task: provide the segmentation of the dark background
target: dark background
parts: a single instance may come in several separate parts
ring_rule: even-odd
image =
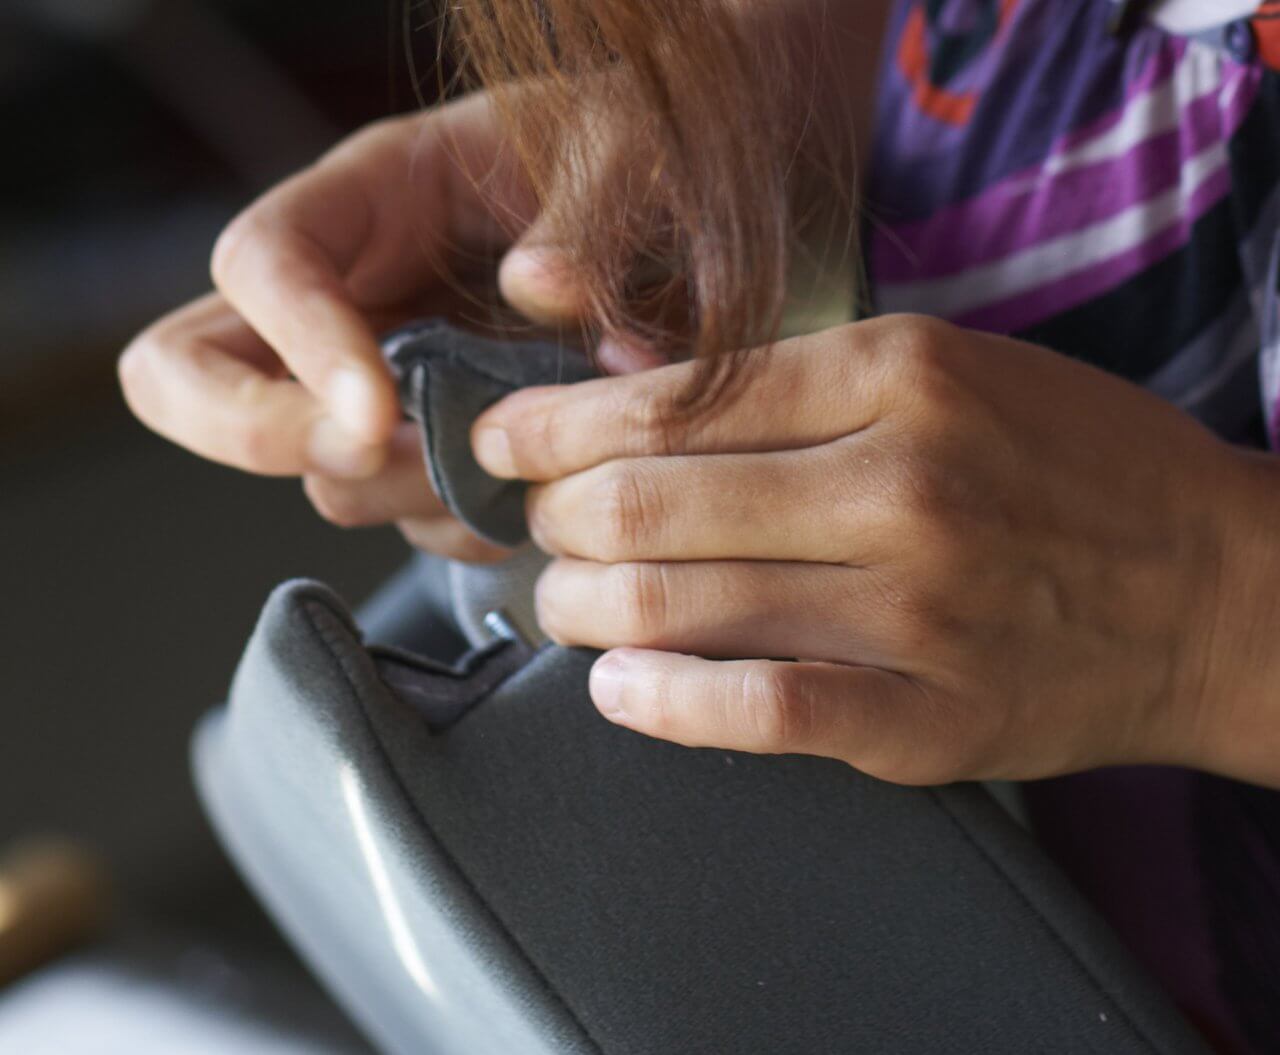
[[[207,259],[216,232],[251,197],[365,122],[417,105],[407,52],[416,56],[416,76],[429,90],[436,80],[430,4],[412,3],[410,33],[403,0],[4,0],[0,10],[0,520],[0,848],[26,836],[60,833],[104,853],[119,891],[122,917],[218,930],[259,925],[200,815],[187,773],[187,740],[198,715],[220,699],[261,602],[274,584],[297,574],[322,578],[355,603],[406,556],[391,532],[341,533],[313,515],[296,481],[257,480],[201,461],[156,439],[129,418],[115,385],[114,359],[132,334],[160,314],[208,288]]]

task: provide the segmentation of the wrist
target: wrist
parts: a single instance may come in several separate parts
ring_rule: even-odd
[[[1280,787],[1280,456],[1233,448],[1232,470],[1214,495],[1219,507],[1219,548],[1212,600],[1213,618],[1207,640],[1199,643],[1206,651],[1191,738],[1193,745],[1191,765],[1247,782]]]

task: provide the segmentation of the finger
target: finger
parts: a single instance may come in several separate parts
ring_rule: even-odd
[[[885,604],[871,573],[829,565],[735,561],[603,565],[561,558],[550,565],[538,580],[536,596],[539,623],[550,638],[560,644],[599,648],[634,647],[693,653],[721,658],[792,657],[897,667],[900,659],[900,614]]]
[[[603,562],[728,560],[797,561],[839,564],[866,564],[883,554],[896,525],[891,483],[872,447],[864,456],[850,451],[857,439],[847,439],[808,450],[616,460],[530,489],[526,509],[532,537],[539,547],[550,554]]]
[[[545,325],[560,325],[581,319],[587,309],[585,298],[566,255],[553,248],[516,247],[504,257],[499,268],[499,286],[505,300],[519,312],[535,322]]]
[[[472,428],[475,455],[486,470],[497,477],[548,481],[618,458],[657,455],[749,452],[794,449],[821,444],[869,426],[882,415],[905,380],[902,340],[893,329],[873,320],[755,350],[740,357],[745,376],[726,402],[694,413],[685,407],[696,364],[681,363],[626,376],[595,379],[580,384],[526,389],[505,398],[479,417]]]
[[[384,455],[380,449],[355,442],[327,416],[324,407],[299,384],[287,378],[271,352],[218,295],[207,296],[172,314],[139,336],[122,354],[119,366],[121,384],[131,409],[151,429],[205,458],[263,475],[298,475],[309,472],[356,477],[376,471]]]
[[[910,727],[909,713],[915,702],[906,678],[874,668],[808,662],[796,663],[761,660],[718,662],[687,655],[619,648],[598,659],[590,675],[590,692],[597,707],[608,720],[648,735],[693,747],[714,747],[763,754],[805,753],[838,758],[864,769],[877,768],[890,746]]]
[[[636,169],[644,164],[633,144],[622,139],[617,121],[594,122],[587,135],[576,137],[574,148],[564,156],[549,198],[507,254],[499,267],[500,288],[508,303],[533,320],[546,325],[559,325],[581,320],[589,310],[587,293],[569,255],[560,248],[563,224],[581,221],[584,201],[608,208],[617,205],[622,211],[615,226],[615,243],[625,247],[631,242],[628,233],[648,225],[656,209],[640,198],[635,189],[642,184]]]
[[[354,438],[373,444],[386,440],[399,417],[393,383],[382,361],[379,345],[367,321],[351,302],[333,263],[332,250],[319,244],[289,217],[272,217],[262,208],[231,227],[219,242],[213,268],[216,285],[243,318],[278,352],[296,376]]]
[[[654,369],[668,364],[670,360],[666,354],[646,342],[636,339],[606,337],[596,348],[596,358],[603,372],[610,375],[619,375]]]
[[[489,100],[471,98],[431,114],[382,122],[349,139],[313,166],[274,189],[234,221],[219,240],[211,263],[216,285],[257,332],[278,352],[294,374],[355,437],[374,443],[386,440],[399,418],[393,387],[367,314],[404,301],[445,276],[452,276],[510,239],[504,227],[528,221],[529,191],[501,159],[499,127]]]
[[[351,528],[372,526],[408,519],[431,519],[451,515],[433,490],[424,463],[421,445],[416,426],[404,422],[393,435],[386,464],[377,474],[360,480],[349,480],[318,475],[304,477],[304,489],[310,501],[324,518],[337,526]]]
[[[494,545],[477,537],[462,523],[450,515],[426,519],[408,519],[397,522],[396,526],[407,542],[412,546],[423,551],[467,563],[484,564],[496,563],[511,556],[511,551]]]

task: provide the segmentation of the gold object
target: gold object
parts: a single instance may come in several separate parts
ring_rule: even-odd
[[[91,939],[102,929],[108,914],[109,896],[104,872],[97,858],[82,848],[64,841],[42,840],[14,845],[0,857],[0,986],[11,981]]]

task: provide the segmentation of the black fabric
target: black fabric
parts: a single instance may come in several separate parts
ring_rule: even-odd
[[[1207,912],[1215,952],[1221,965],[1221,988],[1246,1035],[1259,1051],[1274,1051],[1280,1044],[1280,1003],[1277,999],[1280,965],[1280,791],[1238,783],[1207,774],[1196,774],[1193,794],[1197,862],[1205,878]]]
[[[1225,314],[1232,299],[1246,286],[1237,255],[1238,235],[1231,198],[1219,202],[1195,222],[1187,244],[1101,295],[1013,335],[1100,367],[1137,383],[1145,380],[1204,329],[1205,320],[1213,321]],[[1251,405],[1260,403],[1255,393]]]
[[[468,333],[439,318],[407,325],[384,340],[384,353],[396,376],[405,413],[421,425],[432,484],[447,507],[486,540],[508,547],[518,546],[528,538],[524,515],[525,484],[492,478],[482,471],[471,453],[469,426],[482,411],[517,388],[543,384],[571,383],[589,378],[595,373],[585,355],[575,350],[543,341],[500,341]]]

